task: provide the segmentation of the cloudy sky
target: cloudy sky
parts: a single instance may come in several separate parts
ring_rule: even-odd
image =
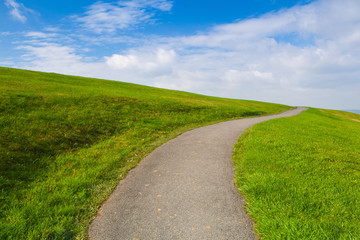
[[[80,1],[60,0],[47,1],[39,0],[0,0],[0,66],[12,67],[108,79],[229,98],[257,100],[287,104],[337,109],[360,109],[360,0],[215,0],[138,0],[102,1],[84,0]]]

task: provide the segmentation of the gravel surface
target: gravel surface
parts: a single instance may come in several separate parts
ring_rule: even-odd
[[[256,239],[251,221],[243,209],[244,202],[233,183],[234,175],[234,168],[232,162],[232,156],[233,146],[243,131],[254,124],[271,119],[292,116],[300,113],[307,108],[300,108],[277,115],[230,121],[196,129],[185,133],[158,148],[147,157],[135,168],[129,172],[127,177],[121,181],[109,198],[100,209],[97,216],[91,224],[88,233],[90,239],[102,239],[150,240],[161,239],[167,240],[178,239],[212,239],[216,240],[227,239]]]

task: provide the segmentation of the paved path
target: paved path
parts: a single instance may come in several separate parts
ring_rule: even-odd
[[[89,228],[89,238],[102,240],[113,239],[121,239],[132,240],[136,239],[147,240],[163,239],[167,240],[180,239],[213,240],[230,239],[255,239],[252,223],[242,208],[244,203],[233,182],[234,172],[231,158],[234,144],[245,129],[257,123],[271,119],[299,114],[305,108],[300,108],[277,115],[230,121],[196,129],[185,133],[158,148],[147,157],[122,180],[110,197],[99,211],[98,215]]]

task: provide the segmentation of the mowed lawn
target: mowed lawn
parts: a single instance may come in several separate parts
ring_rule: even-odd
[[[245,196],[247,203],[247,210],[255,222],[257,233],[264,239],[360,239],[360,115],[337,111],[311,109],[297,116],[273,120],[255,126],[245,132],[241,137],[235,148],[233,159],[236,166],[236,183],[240,190]]]
[[[20,70],[0,67],[0,219],[0,239],[85,239],[88,225],[95,216],[100,205],[112,191],[120,179],[144,157],[161,144],[187,130],[216,122],[240,118],[272,114],[284,111],[291,107],[282,105],[250,101],[216,98],[176,91],[172,91],[119,82]]]

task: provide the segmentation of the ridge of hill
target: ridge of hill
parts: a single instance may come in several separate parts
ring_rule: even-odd
[[[351,110],[342,110],[344,111],[353,113],[360,114],[360,110],[358,109],[353,109]]]

